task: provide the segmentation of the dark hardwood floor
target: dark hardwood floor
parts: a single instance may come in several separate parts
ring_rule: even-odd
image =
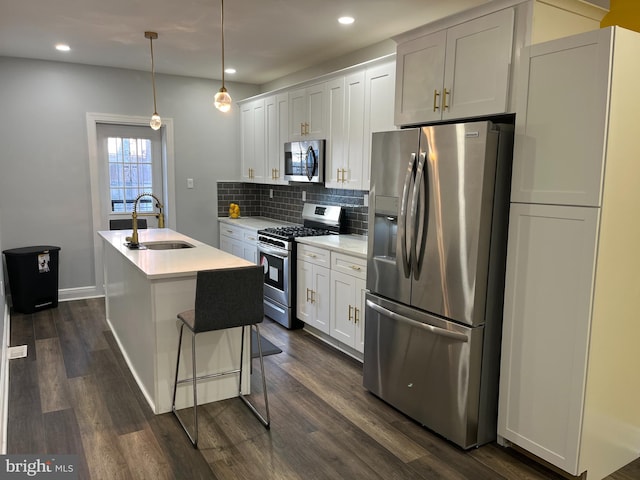
[[[368,393],[361,385],[361,365],[301,330],[288,331],[268,319],[262,324],[262,334],[284,352],[265,358],[272,422],[271,431],[264,428],[238,398],[209,404],[200,408],[200,451],[193,448],[172,414],[153,415],[130,373],[106,323],[103,298],[60,303],[58,307],[31,315],[13,314],[11,321],[11,345],[29,345],[27,358],[10,360],[8,453],[37,454],[78,454],[79,479],[333,479],[549,480],[563,478],[514,451],[492,444],[465,452],[422,427]],[[611,475],[609,480],[640,480],[640,460]],[[255,401],[259,402],[259,366],[254,367]]]

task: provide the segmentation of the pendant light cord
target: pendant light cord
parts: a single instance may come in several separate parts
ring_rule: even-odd
[[[154,115],[157,115],[156,98],[155,74],[154,62],[153,45],[153,39],[150,35],[151,62],[152,84],[153,93],[154,111]]]
[[[222,88],[224,88],[225,84],[224,79],[225,81],[224,73],[225,75],[225,70],[224,51],[225,51],[224,44],[224,0],[221,0],[221,37],[222,57],[221,55],[222,63]]]

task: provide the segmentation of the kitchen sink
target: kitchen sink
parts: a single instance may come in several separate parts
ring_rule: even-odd
[[[169,250],[176,249],[193,248],[194,246],[186,242],[180,241],[158,241],[154,242],[145,242],[141,244],[142,247],[147,249],[154,250]]]

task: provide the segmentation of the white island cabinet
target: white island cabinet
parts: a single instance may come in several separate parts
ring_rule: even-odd
[[[498,435],[576,477],[586,472],[589,480],[600,480],[635,459],[640,455],[640,361],[638,313],[640,309],[640,257],[638,253],[640,192],[635,183],[639,175],[637,117],[640,106],[640,34],[615,27],[608,28],[536,45],[525,51],[516,130],[506,276],[498,429]]]
[[[97,232],[104,242],[104,286],[106,294],[106,315],[108,323],[131,371],[155,414],[170,412],[179,330],[178,313],[194,307],[197,270],[251,266],[250,262],[168,229],[149,229],[139,231],[140,242],[182,241],[191,244],[192,248],[161,250],[131,250],[124,245],[126,236],[131,234],[130,230]],[[199,334],[197,339],[198,359],[198,374],[212,373],[239,368],[241,328],[222,331]],[[226,376],[203,382],[198,387],[198,403],[206,403],[237,396],[237,376]],[[191,370],[191,341],[184,341],[179,375],[184,379]],[[176,401],[178,409],[189,405],[192,400],[190,387],[179,388]],[[249,349],[245,349],[243,361],[246,372],[250,366]],[[249,381],[247,377],[243,381],[243,392],[249,392]],[[245,331],[246,346],[249,339],[249,330]]]

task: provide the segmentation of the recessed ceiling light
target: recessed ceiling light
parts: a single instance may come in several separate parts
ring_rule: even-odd
[[[69,45],[63,44],[58,44],[54,47],[59,51],[61,51],[65,52],[70,51],[70,49]]]
[[[231,74],[235,74],[236,73],[236,69],[232,68],[226,68],[225,71],[225,73]]]
[[[338,19],[339,23],[346,25],[348,25],[354,23],[354,17],[344,16]]]

